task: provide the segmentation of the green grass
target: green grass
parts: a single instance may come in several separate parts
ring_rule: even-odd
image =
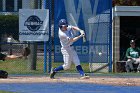
[[[4,61],[0,61],[0,69],[5,70],[10,74],[36,74],[43,73],[43,62],[40,60],[37,61],[37,69],[35,70],[29,70],[28,63],[29,65],[28,60],[20,59],[16,60],[12,60]]]
[[[37,61],[37,65],[36,70],[29,70],[28,65],[28,60],[20,59],[16,60],[14,60],[0,61],[0,70],[4,70],[8,72],[10,74],[20,74],[29,75],[27,74],[32,75],[43,75],[44,73],[44,69],[43,71],[44,67],[44,63],[42,59],[38,59]],[[92,75],[97,76],[140,76],[140,73],[105,73],[101,72],[103,73],[99,72],[101,73],[95,73]],[[69,70],[65,71],[61,71],[61,73],[75,73],[77,72],[75,67],[73,63],[71,67]],[[83,68],[86,73],[90,73],[89,71],[89,67],[88,63],[81,63],[81,64]],[[53,61],[52,65],[53,67],[57,67],[63,64],[63,62],[56,62],[54,63]]]
[[[0,93],[18,93],[16,92],[15,92],[3,91],[0,90]]]
[[[18,60],[12,60],[0,61],[0,69],[3,70],[7,71],[9,74],[44,74],[44,70],[43,72],[44,67],[44,63],[42,59],[38,59],[37,61],[37,65],[36,70],[29,70],[28,64],[29,64],[28,60],[20,59],[16,59]],[[72,63],[71,69],[70,69],[66,71],[62,71],[62,72],[66,72],[73,73],[77,72],[75,67]],[[80,64],[82,65],[85,72],[89,72],[89,68],[88,63],[84,63]],[[54,67],[56,67],[63,64],[62,62],[53,62],[52,65]]]

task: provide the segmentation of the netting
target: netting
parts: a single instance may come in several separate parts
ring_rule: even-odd
[[[51,30],[48,31],[50,31],[49,34],[49,39],[47,42],[41,41],[34,42],[32,41],[20,41],[19,38],[19,9],[50,9],[49,13],[50,15],[50,16],[49,21],[52,18],[51,15],[51,2],[52,4],[51,0],[16,0],[10,1],[12,3],[7,3],[10,2],[7,0],[6,1],[6,2],[3,0],[1,0],[0,3],[2,6],[0,12],[1,15],[0,16],[1,21],[0,24],[1,24],[0,31],[0,52],[9,56],[10,55],[22,56],[22,57],[12,60],[11,59],[7,60],[4,61],[0,60],[0,69],[5,70],[11,74],[41,74],[45,72],[45,73],[50,71],[51,63],[52,42],[52,39]],[[49,23],[49,30],[50,28],[51,29],[51,20]],[[11,4],[13,5],[7,5],[8,4],[6,3]],[[11,6],[11,11],[10,9]],[[45,58],[44,56],[45,54]]]
[[[112,34],[111,33],[111,26],[112,22],[111,13],[112,6],[110,5],[112,4],[111,0],[55,0],[55,16],[54,18],[55,22],[54,26],[55,44],[55,57],[54,61],[57,62],[63,62],[63,58],[60,50],[61,48],[61,47],[58,35],[58,23],[60,19],[65,19],[67,20],[69,25],[76,26],[80,27],[79,28],[84,30],[86,34],[86,43],[83,43],[83,39],[78,40],[78,41],[73,44],[76,51],[78,55],[81,62],[82,63],[88,64],[89,62],[90,71],[94,69],[95,68],[101,68],[99,67],[105,64],[109,65],[111,63],[110,59],[112,55],[111,51],[112,51],[110,46],[112,41],[111,38]],[[81,33],[75,32],[74,35],[77,36]],[[108,69],[112,67],[107,67],[107,71],[108,73]],[[94,66],[90,66],[93,65],[94,63]]]
[[[0,3],[1,7],[0,8],[0,21],[1,19],[0,26],[1,24],[0,31],[0,47],[1,53],[3,53],[9,55],[24,55],[24,57],[20,59],[15,60],[11,60],[1,61],[1,63],[0,68],[6,70],[7,70],[12,73],[42,73],[47,71],[50,72],[52,65],[53,60],[54,62],[53,66],[61,64],[63,61],[62,55],[60,49],[61,47],[59,42],[58,33],[58,21],[62,18],[63,18],[67,19],[70,25],[77,26],[85,31],[86,35],[86,38],[87,42],[83,44],[83,40],[82,38],[77,42],[74,45],[81,62],[85,65],[85,69],[86,67],[88,72],[89,70],[88,63],[107,63],[107,65],[110,61],[111,52],[110,47],[110,35],[111,35],[110,31],[110,27],[111,19],[110,21],[111,13],[110,7],[111,3],[111,0],[56,0],[12,0],[9,4],[9,0],[1,0]],[[29,41],[21,42],[19,39],[19,9],[44,9],[49,9],[49,22],[49,40],[46,42],[33,42]],[[28,55],[26,55],[27,51],[26,52],[24,51],[29,49],[31,53]],[[75,36],[79,35],[79,33],[75,33]],[[34,29],[34,26],[30,28]],[[32,59],[32,63],[30,62],[31,60]],[[32,58],[29,57],[33,57],[33,60]],[[25,25],[28,26],[28,24]],[[10,39],[10,44],[9,42]],[[55,43],[52,42],[54,41]],[[35,54],[33,55],[30,54]]]

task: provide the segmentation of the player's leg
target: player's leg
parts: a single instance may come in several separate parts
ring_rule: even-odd
[[[137,71],[138,72],[140,72],[140,58],[136,59],[135,65],[136,64],[138,64]]]
[[[80,61],[78,56],[75,50],[73,48],[71,52],[73,53],[71,53],[72,57],[72,60],[75,65],[77,70],[80,74],[81,77],[84,77],[85,75],[85,74],[81,65],[80,66]]]
[[[80,73],[81,79],[89,79],[90,77],[85,74],[81,65],[80,66],[80,62],[78,56],[76,56],[74,57],[75,61],[73,61],[75,65],[78,72]]]
[[[130,72],[130,68],[128,64],[125,64],[125,66],[126,72]]]
[[[57,68],[53,68],[51,69],[50,78],[52,78],[53,79],[55,75],[58,71],[64,70],[62,65],[58,66]]]
[[[66,70],[70,68],[71,66],[72,61],[71,63],[72,59],[71,61],[70,50],[68,49],[61,49],[61,50],[63,57],[64,64],[62,66],[64,71],[65,70]]]
[[[55,68],[51,70],[50,78],[54,78],[54,76],[58,71],[65,70],[69,69],[71,65],[71,59],[68,53],[69,52],[63,49],[61,49],[61,50],[63,57],[64,64],[59,66],[60,67]]]
[[[126,63],[126,65],[130,67],[131,71],[134,71],[133,62],[135,61],[132,59],[128,59]]]

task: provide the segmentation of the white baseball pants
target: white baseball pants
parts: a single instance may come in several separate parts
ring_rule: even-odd
[[[64,70],[70,69],[72,62],[76,65],[74,66],[76,66],[80,65],[80,61],[76,52],[77,51],[75,51],[73,46],[68,46],[70,47],[64,48],[62,46],[61,50],[63,57],[64,64],[63,65]]]

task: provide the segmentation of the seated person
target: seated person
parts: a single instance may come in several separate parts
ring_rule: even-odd
[[[22,58],[22,56],[11,55],[7,55],[0,53],[0,60],[1,60],[5,61],[3,60],[13,59]]]
[[[135,42],[136,41],[132,40],[130,42],[130,47],[127,49],[126,54],[127,59],[126,66],[126,71],[129,72],[129,68],[132,72],[134,72],[134,68],[133,64],[138,64],[137,70],[139,73],[140,69],[140,48],[139,48],[135,46]]]

